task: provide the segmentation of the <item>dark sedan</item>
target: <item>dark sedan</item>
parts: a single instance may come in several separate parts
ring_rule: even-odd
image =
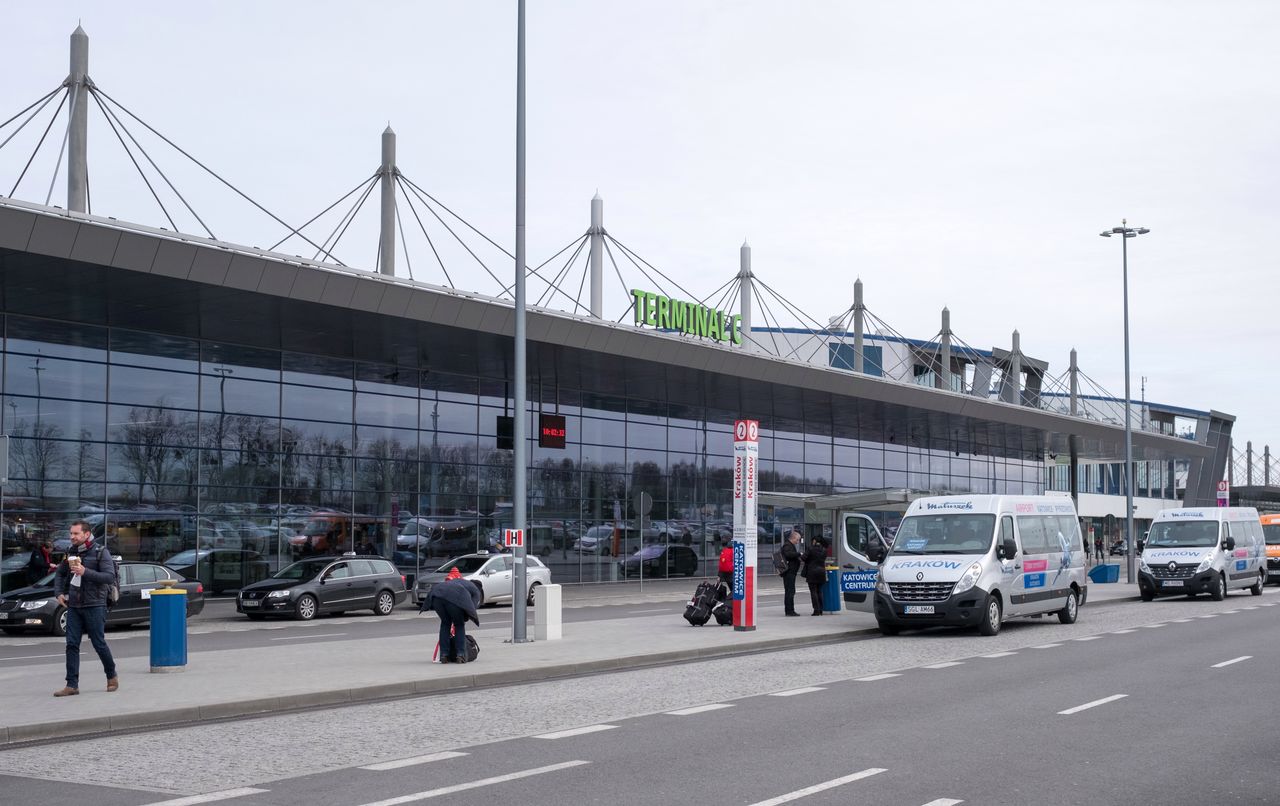
[[[119,601],[107,611],[106,626],[115,626],[144,623],[150,620],[149,603],[150,593],[161,586],[161,580],[171,580],[173,584],[187,591],[187,617],[199,614],[204,607],[204,588],[199,582],[183,579],[172,570],[157,564],[137,562],[119,562]],[[66,608],[59,604],[53,594],[54,574],[50,573],[36,585],[15,590],[0,598],[0,628],[7,634],[15,634],[31,630],[41,631],[59,636],[66,634]]]
[[[619,563],[625,576],[640,575],[647,577],[692,576],[699,571],[699,557],[690,547],[676,544],[646,546]]]
[[[404,578],[390,561],[375,557],[360,557],[351,554],[338,557],[308,558],[285,567],[268,579],[244,586],[237,597],[237,611],[256,621],[269,615],[289,616],[302,620],[309,620],[322,613],[339,614],[350,610],[371,609],[377,615],[389,615],[407,596]]]

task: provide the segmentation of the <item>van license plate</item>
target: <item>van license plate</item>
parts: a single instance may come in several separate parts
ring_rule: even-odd
[[[1181,580],[1166,580],[1161,583],[1165,587],[1182,587],[1185,583]]]
[[[913,614],[934,614],[934,606],[930,605],[908,605],[904,607],[904,614],[910,615]]]

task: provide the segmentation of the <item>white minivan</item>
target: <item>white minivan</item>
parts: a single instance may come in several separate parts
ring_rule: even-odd
[[[863,552],[855,551],[847,534],[837,541],[837,559],[855,574],[868,562],[879,566],[873,593],[860,602],[845,595],[852,608],[873,611],[882,634],[892,635],[904,629],[938,626],[976,626],[983,635],[996,635],[1005,618],[1055,613],[1062,623],[1074,623],[1087,595],[1087,576],[1079,522],[1071,499],[1056,496],[966,495],[922,498],[911,503],[886,554],[880,541],[863,542]],[[846,515],[844,532],[861,524]]]
[[[1138,548],[1142,552],[1139,570],[1139,591],[1144,602],[1159,596],[1208,594],[1215,600],[1222,600],[1229,590],[1247,588],[1254,595],[1262,595],[1267,579],[1265,536],[1256,509],[1243,507],[1207,507],[1161,510],[1154,520],[1145,540],[1139,541]]]

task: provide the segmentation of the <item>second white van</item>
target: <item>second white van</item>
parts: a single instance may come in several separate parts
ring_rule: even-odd
[[[1158,596],[1208,594],[1215,600],[1222,600],[1230,590],[1246,588],[1254,595],[1262,595],[1267,578],[1265,538],[1256,508],[1240,507],[1208,507],[1161,510],[1156,516],[1145,540],[1139,541],[1138,547],[1142,552],[1139,570],[1139,591],[1143,601],[1150,601]]]

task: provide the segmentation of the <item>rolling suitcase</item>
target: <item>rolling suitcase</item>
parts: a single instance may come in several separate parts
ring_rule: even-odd
[[[732,610],[730,604],[722,601],[715,606],[713,613],[718,625],[724,626],[732,624]]]
[[[704,582],[699,585],[684,612],[684,618],[693,626],[701,626],[706,624],[711,617],[716,601],[719,584],[715,582]]]

